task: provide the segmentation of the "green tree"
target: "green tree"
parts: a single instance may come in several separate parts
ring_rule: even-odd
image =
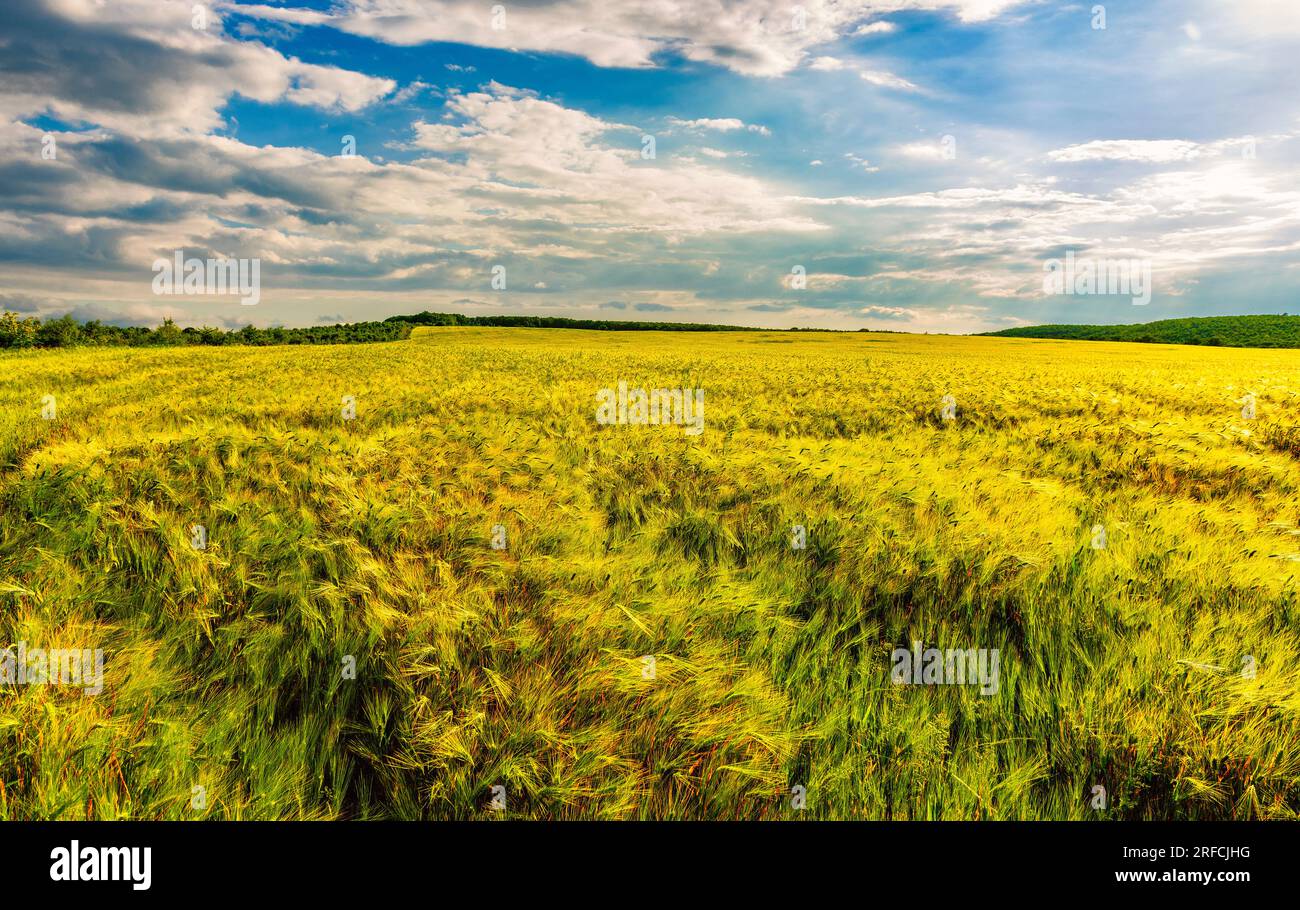
[[[68,347],[76,345],[82,341],[82,334],[80,324],[70,315],[66,315],[56,320],[48,321],[40,325],[36,332],[35,345],[42,347]]]
[[[181,330],[177,327],[172,319],[168,317],[164,321],[160,327],[154,331],[155,343],[162,345],[179,345],[185,343],[185,338]]]
[[[35,345],[37,332],[40,326],[39,319],[32,317],[23,319],[16,313],[5,311],[0,318],[0,348],[26,348]]]

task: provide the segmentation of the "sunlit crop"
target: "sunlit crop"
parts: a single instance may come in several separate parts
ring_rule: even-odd
[[[1300,352],[852,333],[663,333],[442,328],[389,344],[313,347],[54,350],[0,355],[0,645],[103,650],[103,692],[62,685],[0,685],[0,818],[895,818],[1294,818],[1300,807]],[[967,685],[896,685],[891,653],[920,647],[989,649],[1001,655],[995,695]],[[600,390],[627,386],[704,391],[703,428],[597,421]]]

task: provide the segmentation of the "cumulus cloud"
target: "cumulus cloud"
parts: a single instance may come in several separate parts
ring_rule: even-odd
[[[812,207],[873,210],[873,247],[907,261],[926,262],[924,269],[887,270],[868,276],[809,276],[809,287],[905,281],[953,282],[982,297],[1035,299],[1041,296],[1041,264],[1072,249],[1079,255],[1151,260],[1159,295],[1178,295],[1200,275],[1235,263],[1275,261],[1300,252],[1300,191],[1286,138],[1272,137],[1278,160],[1268,163],[1240,155],[1211,153],[1237,147],[1238,139],[1166,147],[1141,144],[1094,147],[1087,154],[1062,160],[1112,160],[1164,164],[1167,169],[1122,175],[1115,184],[1086,191],[1062,188],[1053,177],[1000,187],[970,186],[900,195],[805,197],[799,201]]]
[[[1156,163],[1164,163],[1189,160],[1200,156],[1204,151],[1199,143],[1182,140],[1096,140],[1090,142],[1051,151],[1047,155],[1053,161],[1070,162],[1105,160],[1134,161]]]
[[[21,314],[36,313],[48,308],[51,302],[47,299],[40,299],[27,294],[16,294],[0,293],[0,311],[17,313]]]
[[[919,315],[919,311],[911,308],[893,306],[871,305],[860,309],[859,312],[864,315],[883,319],[905,321],[911,321]]]
[[[783,0],[668,0],[652,4],[612,3],[601,0],[542,0],[525,5],[504,4],[504,14],[494,14],[492,5],[474,0],[342,0],[324,20],[318,11],[263,6],[241,7],[239,12],[284,22],[327,23],[334,28],[393,44],[412,45],[434,42],[455,42],[486,47],[574,54],[606,67],[650,67],[665,55],[678,55],[691,61],[713,64],[754,76],[778,76],[796,67],[810,49],[852,32],[857,26],[866,25],[868,34],[883,32],[882,23],[866,24],[879,15],[906,10],[922,10],[954,14],[963,23],[988,20],[1027,0],[805,0],[795,6]]]
[[[77,312],[146,322],[168,314],[184,321],[358,319],[437,307],[568,315],[672,311],[674,319],[875,324],[909,328],[983,329],[1021,318],[988,308],[1041,306],[1041,261],[1064,252],[1153,259],[1157,301],[1220,271],[1293,278],[1300,247],[1300,123],[1285,91],[1260,99],[1258,116],[1221,124],[1224,106],[1240,95],[1211,82],[1182,108],[1160,107],[1150,119],[1117,119],[1115,99],[1097,95],[1097,78],[1071,97],[1079,72],[1060,74],[1059,53],[1017,55],[1013,72],[977,55],[969,63],[988,67],[977,87],[944,80],[954,64],[908,53],[869,61],[858,49],[895,49],[888,14],[925,9],[941,38],[1022,5],[1009,2],[805,2],[805,28],[795,29],[785,2],[509,3],[500,35],[491,28],[491,3],[343,0],[317,6],[217,4],[204,29],[192,27],[193,4],[179,0],[11,0],[0,50],[0,306],[35,313]],[[400,82],[356,70],[374,57],[338,39],[340,30],[400,45],[436,40],[575,55],[606,66],[681,67],[666,81],[702,91],[653,98],[583,89],[567,96],[544,90],[553,71],[569,72],[573,61],[531,61],[531,89],[488,81],[460,89],[423,82],[430,70],[458,84],[499,57],[462,47],[455,60],[402,70]],[[1236,28],[1231,8],[1195,4],[1166,21],[1159,45],[1132,43],[1133,100],[1124,112],[1149,112],[1192,57],[1199,68],[1226,59],[1247,86],[1283,84],[1262,74],[1289,72],[1284,23]],[[265,293],[255,313],[214,300],[161,300],[150,295],[151,261],[181,247],[194,256],[260,257]],[[997,25],[998,36],[1035,43],[1050,17],[1029,1]],[[259,101],[284,121],[234,130],[231,99]],[[355,158],[337,155],[340,118],[361,141]],[[1068,116],[1044,117],[1038,101],[1068,98]],[[945,155],[936,136],[949,131],[962,138],[961,156]],[[490,289],[490,268],[508,267],[509,291]],[[792,262],[807,265],[806,289],[788,283]],[[1107,66],[1123,69],[1125,48],[1111,43]],[[1202,39],[1190,45],[1178,23],[1196,21]],[[660,137],[656,156],[643,155],[644,134]],[[41,157],[46,136],[57,141],[57,158]],[[325,137],[324,152],[298,146]],[[625,76],[658,85],[657,73]],[[705,73],[696,61],[733,71]],[[1137,128],[1158,138],[1123,138]]]
[[[836,71],[844,69],[848,67],[847,63],[841,59],[829,56],[819,56],[809,61],[808,65],[810,69],[818,71]]]
[[[951,153],[940,140],[933,141],[908,143],[892,148],[892,153],[913,160],[924,161],[937,161],[944,160],[950,157]]]
[[[691,130],[711,130],[723,132],[729,132],[743,130],[770,137],[771,132],[768,127],[757,124],[748,124],[737,118],[703,118],[686,120],[671,116],[667,121],[673,126]]]
[[[823,228],[763,181],[683,158],[642,159],[639,129],[599,118],[520,89],[489,82],[481,91],[448,94],[445,121],[414,123],[411,162],[380,164],[362,157],[326,156],[301,148],[252,147],[229,137],[191,135],[148,141],[103,131],[61,134],[58,159],[32,162],[31,151],[40,147],[41,131],[20,123],[0,129],[0,191],[14,207],[0,218],[0,260],[117,275],[127,289],[118,298],[148,297],[151,261],[183,248],[191,255],[260,258],[268,303],[279,286],[399,290],[419,286],[466,290],[486,287],[491,264],[505,261],[519,278],[515,286],[540,294],[609,279],[616,266],[588,267],[597,258],[629,259],[709,234],[803,234]]]
[[[14,0],[5,6],[4,53],[0,54],[0,118],[12,120],[47,113],[69,122],[87,122],[139,136],[170,136],[211,131],[224,125],[219,110],[235,94],[266,103],[281,101],[321,108],[356,111],[395,90],[394,81],[335,67],[307,63],[255,42],[237,40],[223,33],[221,19],[214,14],[204,16],[204,28],[195,28],[194,4],[180,0],[119,0],[107,5],[88,0]]]
[[[909,80],[889,72],[864,66],[858,63],[830,56],[818,56],[809,60],[807,65],[810,70],[824,72],[849,71],[855,73],[864,81],[880,87],[912,92],[921,92],[921,88]]]
[[[859,69],[858,74],[861,79],[877,86],[906,91],[921,91],[920,87],[906,79],[888,72],[869,69]]]
[[[415,123],[414,148],[438,154],[417,163],[420,169],[463,188],[473,202],[490,199],[497,210],[494,222],[511,215],[531,221],[541,219],[582,226],[577,230],[667,232],[680,236],[712,231],[806,231],[820,228],[815,222],[793,211],[781,196],[754,178],[670,158],[642,159],[639,130],[632,126],[606,121],[523,90],[491,83],[482,91],[450,94],[447,107],[453,122]],[[678,121],[725,131],[745,127],[741,120]]]
[[[1233,35],[1243,34],[1272,38],[1300,35],[1300,20],[1292,0],[1241,0],[1227,5],[1213,0],[1199,0],[1202,12],[1198,19],[1212,18]]]

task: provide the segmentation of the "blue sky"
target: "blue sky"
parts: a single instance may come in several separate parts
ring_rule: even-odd
[[[1016,0],[806,0],[507,3],[449,0],[295,0],[266,4],[153,0],[15,0],[0,37],[0,307],[21,312],[151,324],[168,315],[183,324],[303,324],[371,319],[420,310],[959,332],[1044,322],[1132,322],[1186,315],[1297,312],[1300,277],[1300,13],[1289,0],[1069,3]],[[194,257],[259,258],[262,291],[256,307],[228,295],[155,295],[152,264],[179,249]],[[1151,273],[1150,304],[1135,307],[1131,294],[1057,295],[1044,290],[1045,265],[1068,252],[1101,263],[1144,263]]]

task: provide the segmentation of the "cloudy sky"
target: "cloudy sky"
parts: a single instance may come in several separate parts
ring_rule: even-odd
[[[5,0],[0,15],[0,309],[137,323],[298,325],[371,319],[420,310],[958,332],[1043,322],[1133,322],[1187,315],[1300,311],[1300,8],[1294,0],[1116,0],[1104,4],[1019,0],[503,0],[291,0],[261,3],[173,0]],[[187,256],[260,259],[261,303],[242,307],[237,296],[156,296],[152,264],[181,248]],[[1130,296],[1047,296],[1043,264],[1072,250],[1080,258],[1149,260],[1154,280],[1151,303],[1135,307]]]

